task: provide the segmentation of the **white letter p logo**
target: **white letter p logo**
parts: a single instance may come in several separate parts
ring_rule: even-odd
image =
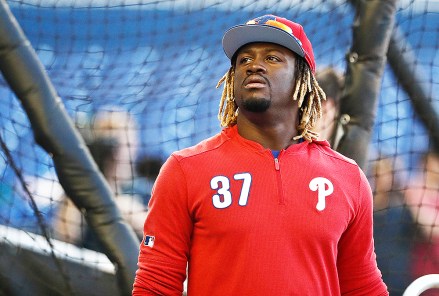
[[[325,200],[326,196],[328,196],[333,193],[333,185],[328,179],[321,177],[317,177],[312,180],[309,184],[309,188],[313,191],[319,190],[318,191],[318,201],[316,207],[317,210],[320,211],[324,210],[326,205],[326,201]],[[326,187],[327,184],[327,189]]]

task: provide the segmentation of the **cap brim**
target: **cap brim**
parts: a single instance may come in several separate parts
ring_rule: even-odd
[[[260,42],[265,42],[274,43],[286,47],[304,58],[305,54],[301,46],[295,37],[281,29],[272,26],[264,25],[238,25],[231,28],[224,34],[222,42],[224,51],[228,58],[231,59],[238,49],[249,43]]]

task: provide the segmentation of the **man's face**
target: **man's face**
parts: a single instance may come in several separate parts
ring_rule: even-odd
[[[254,112],[263,112],[271,108],[290,108],[293,103],[292,99],[294,88],[295,64],[296,57],[294,53],[285,47],[276,44],[268,43],[253,43],[243,46],[237,53],[235,65],[235,76],[234,87],[235,101],[239,109]]]

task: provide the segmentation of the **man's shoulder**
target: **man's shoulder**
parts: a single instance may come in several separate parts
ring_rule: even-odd
[[[342,163],[346,163],[347,165],[351,165],[358,166],[356,162],[352,159],[342,154],[331,148],[329,143],[325,140],[312,141],[313,147],[317,148],[320,152],[326,155],[342,162]]]
[[[220,147],[231,138],[223,131],[222,131],[210,137],[205,139],[194,145],[174,152],[173,155],[179,159],[182,159],[192,157],[209,152],[215,150]]]

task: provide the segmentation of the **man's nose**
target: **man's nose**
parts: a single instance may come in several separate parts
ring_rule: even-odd
[[[249,66],[247,70],[248,74],[255,73],[264,73],[266,72],[266,68],[263,61],[259,60],[260,59],[255,59]]]

